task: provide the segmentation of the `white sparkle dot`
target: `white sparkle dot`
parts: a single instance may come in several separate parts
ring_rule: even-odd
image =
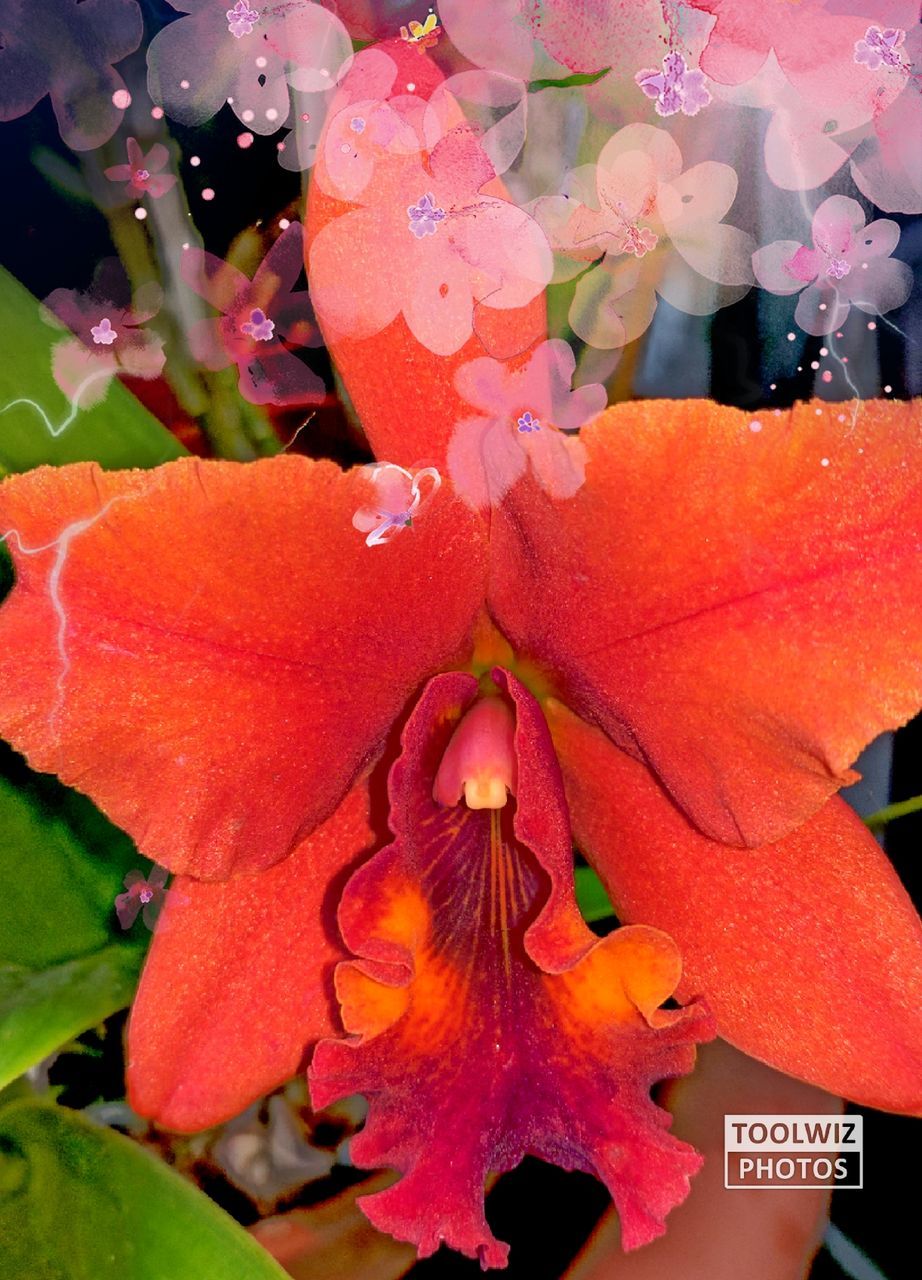
[[[863,270],[864,269],[868,269],[868,263],[865,262],[861,264]]]
[[[884,390],[885,394],[892,394],[892,386],[888,384],[884,386],[883,390]]]
[[[152,108],[150,115],[154,119],[159,120],[163,118],[164,112],[162,108],[158,106]]]
[[[180,88],[185,90],[189,89],[190,85],[189,81],[185,79],[180,81]]]
[[[821,416],[822,412],[822,410],[818,408],[815,411],[816,416]]]
[[[248,123],[252,122],[255,117],[255,112],[250,109],[245,109],[242,113],[241,118],[243,122]]]
[[[348,154],[351,149],[348,143],[342,143],[341,146],[341,152],[344,154]]]
[[[215,197],[215,190],[207,186],[201,193],[203,201],[212,201]]]
[[[278,119],[278,110],[274,108],[268,108],[265,113],[266,118],[271,122],[273,122]]]
[[[225,100],[228,105],[233,105],[234,103],[234,99],[233,97],[229,97]]]
[[[201,160],[199,156],[195,155],[190,157],[190,166],[197,167],[201,164]]]
[[[255,59],[255,65],[259,68],[265,68],[267,65],[267,60],[264,56],[260,56]]]
[[[821,459],[821,464],[823,467],[827,467],[831,464],[828,458],[825,457]]]
[[[867,327],[869,331],[875,331],[877,327],[876,322],[872,321],[867,323]]]
[[[112,101],[114,106],[121,110],[127,109],[130,105],[132,100],[131,95],[127,89],[118,89],[112,95]]]
[[[821,357],[825,357],[829,355],[828,350],[825,346],[821,347],[819,353]]]
[[[287,229],[291,225],[289,220],[286,218],[280,218],[278,226],[283,230]]]
[[[134,215],[137,220],[142,221],[147,218],[147,211],[143,207],[139,207],[134,210]]]
[[[327,68],[320,68],[320,74],[325,77],[327,77],[331,74]]]
[[[190,246],[189,242],[183,242],[181,246],[183,250],[188,250]]]
[[[819,369],[819,361],[811,361],[811,369],[815,371]]]
[[[790,343],[794,341],[796,335],[792,332],[787,333],[787,339]]]
[[[818,308],[821,312],[827,310],[827,304],[823,303],[820,303]]]
[[[771,384],[770,385],[770,390],[774,391],[775,389],[776,391],[777,384],[773,383]]]
[[[247,131],[240,134],[236,139],[238,147],[242,149],[246,149],[250,147],[254,140],[253,134]]]
[[[408,83],[406,87],[408,92],[413,93],[416,89],[415,83]]]
[[[757,420],[752,420],[749,424],[749,428],[751,432],[758,433],[762,428],[762,423]]]
[[[846,421],[846,418],[844,414],[840,414],[837,416],[837,420],[841,423]]]

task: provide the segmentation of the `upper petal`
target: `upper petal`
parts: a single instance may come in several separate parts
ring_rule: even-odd
[[[464,651],[483,592],[483,554],[479,526],[444,487],[418,521],[383,548],[368,548],[351,518],[372,496],[367,477],[292,455],[243,465],[184,459],[150,472],[103,473],[94,465],[46,468],[8,479],[0,489],[0,524],[15,558],[18,582],[0,611],[0,729],[34,764],[85,791],[157,862],[210,879],[271,865],[333,810],[359,770],[378,749],[396,715],[423,678]]]
[[[372,841],[367,782],[352,790],[334,814],[297,847],[286,861],[253,875],[240,875],[221,883],[208,883],[178,875],[169,888],[132,1010],[128,1036],[127,1085],[132,1109],[168,1128],[191,1132],[222,1122],[299,1071],[311,1043],[338,1030],[332,991],[333,966],[344,957],[335,928],[335,880]]]
[[[707,834],[724,841],[752,844],[781,837],[853,776],[848,769],[870,738],[909,719],[922,701],[922,402],[806,405],[753,415],[703,402],[657,402],[617,405],[581,433],[588,455],[585,486],[559,506],[537,491],[515,493],[492,518],[491,610],[512,644],[553,670],[565,701],[651,765],[672,796]]]
[[[549,717],[563,771],[576,839],[603,879],[621,920],[646,922],[669,933],[680,947],[684,966],[679,995],[703,994],[716,1015],[719,1033],[745,1052],[834,1093],[877,1108],[914,1113],[922,1111],[922,922],[877,842],[844,801],[834,797],[810,820],[778,842],[744,850],[708,840],[674,807],[648,770],[558,704],[549,706]]]

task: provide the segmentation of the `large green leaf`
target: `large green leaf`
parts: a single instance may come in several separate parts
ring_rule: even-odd
[[[77,412],[68,426],[61,427],[72,407],[51,376],[51,349],[65,334],[43,321],[39,302],[12,276],[0,267],[0,330],[3,334],[3,358],[0,373],[0,473],[26,470],[43,463],[55,464],[94,459],[107,468],[154,466],[185,453],[180,443],[115,379],[103,400],[91,408]],[[24,402],[8,408],[16,400],[30,400],[44,409],[55,435],[34,407]]]
[[[281,1280],[285,1273],[227,1214],[160,1161],[121,1135],[91,1124],[76,1113],[35,1101],[14,1101],[0,1111],[0,1274],[7,1280]]]
[[[128,837],[110,825],[87,800],[47,778],[32,774],[5,748],[0,760],[0,1087],[66,1042],[130,1002],[149,935],[139,920],[127,935],[120,928],[112,906],[127,869],[145,869]]]

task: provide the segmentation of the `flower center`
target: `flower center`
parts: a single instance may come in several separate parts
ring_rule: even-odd
[[[250,311],[250,319],[242,323],[240,327],[242,332],[256,341],[269,341],[273,338],[275,326],[273,321],[267,318],[264,312],[257,307]]]
[[[449,742],[435,778],[432,797],[439,804],[449,807],[457,805],[463,796],[468,808],[499,810],[505,806],[509,794],[516,790],[516,760],[514,748],[515,721],[512,712],[502,699],[490,696],[476,702],[462,717]]]
[[[517,424],[519,432],[526,433],[541,430],[541,424],[540,419],[535,418],[530,411],[526,411],[517,419]]]
[[[233,8],[226,11],[229,32],[238,39],[251,33],[254,27],[259,20],[259,12],[250,8],[246,0],[238,0]]]
[[[116,330],[112,327],[109,317],[103,317],[98,325],[92,327],[90,331],[93,339],[94,344],[110,346],[116,341],[118,334]]]
[[[409,218],[408,229],[418,240],[427,235],[435,234],[439,223],[445,219],[446,215],[445,210],[435,204],[435,196],[431,193],[423,194],[416,204],[408,207],[407,212]]]

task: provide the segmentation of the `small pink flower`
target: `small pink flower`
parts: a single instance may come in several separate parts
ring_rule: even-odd
[[[126,930],[132,927],[140,911],[144,923],[152,932],[155,928],[166,897],[165,884],[169,874],[167,869],[154,865],[146,878],[140,871],[134,870],[128,872],[123,881],[126,892],[116,896],[115,901],[116,912],[122,929]]]
[[[238,39],[250,34],[259,20],[259,12],[251,9],[245,0],[238,0],[232,9],[225,12],[228,24],[228,29],[233,36]]]
[[[828,198],[817,208],[812,221],[813,248],[791,241],[776,241],[758,250],[753,256],[753,268],[760,286],[780,296],[801,292],[793,318],[808,334],[823,335],[841,327],[852,305],[869,314],[882,314],[904,304],[912,288],[912,273],[907,264],[890,258],[901,236],[897,222],[880,218],[867,225],[862,207],[852,198],[837,195]]]
[[[441,485],[441,476],[435,467],[414,468],[409,471],[394,463],[371,464],[366,470],[374,492],[374,504],[360,508],[353,517],[353,527],[367,534],[365,541],[368,547],[384,545],[403,529],[411,527],[429,501],[434,497]]]
[[[462,397],[479,414],[457,423],[448,450],[448,467],[455,489],[469,506],[481,508],[499,503],[530,465],[539,483],[554,498],[570,498],[584,483],[585,450],[579,440],[563,433],[578,429],[605,409],[607,398],[604,386],[595,383],[571,390],[575,364],[573,352],[567,342],[557,339],[542,342],[522,367],[512,370],[507,364],[484,356],[461,365],[455,376],[455,386]]]
[[[155,143],[145,157],[136,139],[129,137],[126,143],[128,163],[107,168],[104,172],[107,179],[117,183],[126,183],[126,193],[132,199],[149,195],[155,199],[161,197],[174,186],[177,180],[176,175],[160,173],[169,163],[169,152],[163,144]]]
[[[899,48],[906,40],[906,32],[896,28],[882,29],[876,26],[869,26],[863,39],[856,41],[854,47],[854,62],[865,65],[871,72],[879,69],[883,65],[897,69],[904,65]]]
[[[111,322],[108,317],[103,317],[98,325],[92,327],[90,331],[94,344],[100,345],[111,346],[116,340],[118,336],[117,331],[113,329]]]
[[[689,116],[696,115],[700,109],[710,103],[711,95],[705,84],[705,77],[699,69],[689,69],[682,55],[672,52],[663,59],[663,71],[643,70],[636,74],[635,81],[647,97],[654,99],[656,112],[662,116],[669,116],[680,112]]]
[[[59,387],[78,408],[86,409],[103,399],[112,378],[121,373],[150,380],[159,375],[165,363],[162,337],[140,326],[157,314],[163,296],[159,286],[152,282],[140,287],[133,296],[125,273],[117,259],[108,259],[99,264],[90,288],[85,292],[58,288],[45,299],[45,305],[72,334],[56,344],[52,352],[52,373]]]
[[[199,248],[186,249],[180,262],[183,281],[222,314],[193,324],[188,336],[194,356],[208,368],[218,370],[235,363],[239,372],[241,394],[252,403],[278,405],[319,403],[325,395],[323,381],[282,342],[283,337],[292,347],[317,346],[320,341],[307,293],[292,291],[303,268],[303,230],[300,222],[292,222],[274,242],[251,280],[236,268]]]

